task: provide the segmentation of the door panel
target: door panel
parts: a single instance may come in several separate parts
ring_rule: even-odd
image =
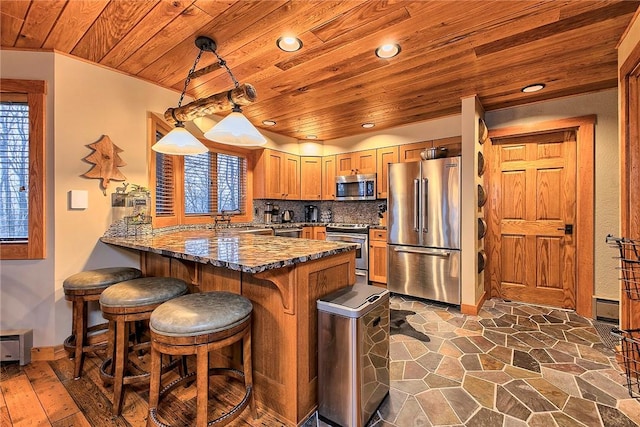
[[[567,308],[575,308],[575,240],[573,234],[565,234],[565,224],[575,224],[576,196],[576,136],[574,131],[559,131],[537,135],[527,135],[515,138],[505,138],[492,143],[493,157],[498,163],[493,169],[495,175],[491,181],[498,187],[490,190],[493,197],[499,197],[494,216],[498,229],[496,248],[501,258],[498,264],[496,290],[502,298]]]

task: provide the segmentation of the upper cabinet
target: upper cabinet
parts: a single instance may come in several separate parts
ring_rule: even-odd
[[[301,168],[300,177],[300,200],[322,200],[322,157],[301,156],[300,159]]]
[[[336,175],[348,175],[363,174],[376,173],[376,149],[367,150],[340,154],[336,155],[336,163],[337,171]]]
[[[441,147],[445,147],[448,149],[447,156],[456,156],[461,154],[461,136],[454,136],[456,137],[451,137],[408,144],[400,145],[399,148],[399,162],[409,162],[421,160],[420,154],[425,148]]]
[[[333,156],[326,156],[322,157],[322,169],[321,173],[322,177],[321,181],[322,181],[321,189],[322,195],[322,200],[334,200],[335,196],[335,191],[336,185],[335,181],[336,173],[336,156],[332,155]]]
[[[377,198],[382,199],[387,198],[388,168],[389,163],[398,163],[398,157],[399,149],[397,146],[381,148],[376,150],[377,156],[376,166],[377,172],[376,189],[377,187]]]
[[[264,149],[257,158],[254,175],[254,197],[267,199],[300,200],[300,157],[295,155],[268,149]]]

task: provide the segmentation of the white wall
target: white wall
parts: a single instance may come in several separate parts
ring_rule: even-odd
[[[489,129],[504,127],[593,114],[597,114],[595,150],[595,253],[594,278],[595,286],[594,295],[598,297],[619,300],[617,264],[612,258],[616,253],[605,244],[605,238],[608,233],[616,234],[619,229],[619,175],[617,89],[611,89],[606,91],[543,102],[517,107],[487,112],[485,116]]]

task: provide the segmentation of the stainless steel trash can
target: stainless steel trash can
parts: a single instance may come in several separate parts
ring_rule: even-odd
[[[318,318],[318,413],[321,418],[330,423],[344,427],[364,427],[374,413],[389,391],[389,293],[386,289],[360,284],[355,284],[341,289],[317,300]]]

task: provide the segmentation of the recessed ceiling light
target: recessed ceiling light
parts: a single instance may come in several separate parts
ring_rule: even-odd
[[[391,58],[399,54],[401,49],[399,44],[386,44],[377,48],[375,51],[376,56],[386,59]]]
[[[315,135],[308,135],[304,138],[309,139],[317,139],[317,136]]]
[[[522,92],[527,93],[536,92],[541,90],[545,88],[545,84],[541,83],[535,83],[537,84],[532,84],[525,87],[521,89]]]
[[[376,125],[373,123],[363,123],[361,126],[364,128],[372,128]]]
[[[289,52],[293,52],[297,51],[301,49],[303,44],[301,40],[295,37],[289,36],[279,37],[276,43],[279,48],[284,51]]]
[[[263,125],[268,126],[275,126],[276,124],[276,122],[272,120],[263,120],[262,123]]]

